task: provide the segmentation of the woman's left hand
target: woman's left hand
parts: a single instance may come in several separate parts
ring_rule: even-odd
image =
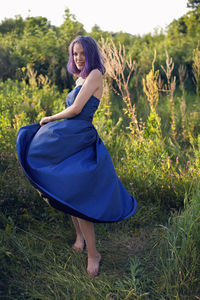
[[[52,121],[52,116],[48,116],[50,117],[43,117],[40,122],[40,126],[42,126]]]

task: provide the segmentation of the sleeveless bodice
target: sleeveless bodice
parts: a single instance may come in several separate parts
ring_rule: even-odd
[[[76,115],[73,119],[79,119],[88,121],[92,122],[93,116],[99,106],[100,100],[94,96],[91,96],[90,98],[85,105],[80,113],[81,114]],[[76,87],[69,93],[68,94],[66,100],[67,106],[71,106],[75,100],[75,99],[79,92],[82,86],[83,85],[80,85]]]

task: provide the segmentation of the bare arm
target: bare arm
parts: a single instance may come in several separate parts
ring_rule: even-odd
[[[73,104],[61,112],[51,116],[42,118],[40,122],[41,126],[49,122],[62,119],[68,118],[72,118],[77,115],[81,112],[84,106],[97,89],[99,88],[102,83],[102,75],[100,71],[96,69],[92,71],[91,71],[87,78],[86,79]]]

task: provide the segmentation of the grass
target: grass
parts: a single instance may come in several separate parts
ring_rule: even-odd
[[[182,212],[174,211],[170,218],[165,222],[164,213],[160,212],[162,223],[155,219],[150,220],[150,216],[144,206],[139,205],[138,214],[122,222],[114,224],[95,224],[98,249],[102,255],[102,262],[100,268],[100,275],[96,278],[90,278],[86,273],[87,255],[86,251],[80,254],[73,251],[71,247],[75,239],[75,232],[70,217],[60,212],[54,210],[39,198],[32,189],[32,195],[35,200],[30,203],[30,207],[25,209],[22,214],[16,214],[14,209],[6,210],[7,205],[5,205],[0,217],[0,258],[1,262],[0,273],[0,299],[13,299],[17,300],[28,299],[52,299],[65,300],[93,299],[98,300],[102,299],[117,300],[125,299],[170,300],[176,299],[185,300],[198,299],[200,294],[199,285],[200,281],[199,266],[200,207],[199,187],[190,200],[185,198],[185,208]],[[144,220],[139,224],[137,219],[143,216]],[[40,204],[40,214],[36,213]],[[18,210],[17,203],[15,209]]]
[[[150,255],[154,244],[152,233],[159,211],[154,212],[156,208],[139,205],[137,215],[127,220],[114,224],[95,224],[98,249],[102,255],[102,263],[100,269],[100,275],[94,279],[89,277],[86,272],[87,260],[87,253],[77,254],[71,248],[75,238],[75,234],[70,217],[49,207],[38,195],[25,178],[14,157],[3,157],[1,172],[4,176],[1,187],[0,245],[0,258],[1,262],[0,273],[0,299],[78,299],[113,299],[148,299],[149,279],[146,273],[145,269],[150,267],[151,260]],[[8,181],[13,188],[8,189]],[[3,163],[7,165],[6,169]]]
[[[130,72],[121,80],[125,73],[123,67],[127,59],[121,47],[121,54],[115,51],[115,55],[120,55],[121,67],[110,71],[110,75],[117,85],[122,97],[120,105],[116,104],[108,89],[94,119],[95,126],[111,155],[116,170],[126,188],[138,201],[138,209],[136,214],[127,220],[116,224],[96,224],[97,247],[102,255],[102,262],[99,276],[91,279],[86,273],[87,256],[86,251],[81,254],[75,253],[71,247],[75,239],[75,234],[70,217],[54,210],[41,200],[36,192],[26,180],[14,154],[15,150],[16,132],[21,126],[38,120],[45,114],[60,111],[63,106],[64,92],[62,96],[55,87],[45,82],[41,85],[41,77],[37,77],[35,73],[30,73],[29,84],[9,81],[1,84],[1,93],[2,113],[0,123],[1,130],[0,134],[1,144],[0,167],[1,180],[0,201],[1,208],[0,223],[0,299],[51,299],[66,300],[93,299],[124,300],[128,299],[167,300],[183,300],[200,299],[200,281],[199,262],[200,244],[199,185],[200,149],[198,97],[181,92],[174,94],[175,87],[168,77],[167,94],[161,97],[158,91],[157,71],[151,70],[144,81],[145,90],[148,100],[142,96],[134,105],[131,101],[128,84]],[[171,66],[168,61],[166,71]],[[131,73],[133,65],[129,64]]]
[[[26,230],[14,225],[11,219],[4,216],[4,228],[1,229],[1,259],[3,263],[1,272],[2,276],[1,283],[1,292],[0,296],[4,299],[94,299],[126,299],[130,291],[134,299],[145,299],[145,292],[139,278],[143,277],[143,269],[139,258],[147,247],[147,231],[141,232],[132,230],[132,234],[127,233],[122,229],[118,231],[116,226],[100,224],[96,226],[97,236],[97,246],[102,255],[102,264],[100,270],[100,275],[96,278],[92,279],[87,275],[86,270],[87,257],[86,252],[79,254],[75,253],[71,248],[75,235],[69,217],[63,216],[62,213],[56,212],[57,217],[57,221],[45,222],[34,220],[28,225]],[[140,240],[140,235],[144,237]]]
[[[167,295],[165,299],[199,299],[200,293],[200,218],[200,195],[199,188],[197,188],[197,192],[195,192],[191,200],[185,199],[185,208],[182,213],[169,219],[167,226],[162,226],[161,233],[162,237],[159,243],[159,259],[158,259],[160,267],[158,273],[160,274],[160,278],[158,285],[159,294]]]

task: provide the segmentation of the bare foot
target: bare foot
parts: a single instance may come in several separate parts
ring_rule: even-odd
[[[101,256],[98,252],[98,255],[95,257],[91,257],[89,258],[88,256],[88,263],[87,272],[90,276],[94,277],[98,275],[99,268],[99,264],[101,260]]]
[[[72,247],[76,252],[83,252],[84,246],[84,240],[83,236],[78,236],[77,235],[76,240]]]

